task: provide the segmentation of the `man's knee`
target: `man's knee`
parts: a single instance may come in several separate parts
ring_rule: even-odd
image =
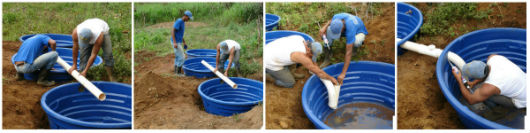
[[[56,61],[59,55],[58,54],[56,51],[51,51],[50,53],[50,57],[55,61]]]

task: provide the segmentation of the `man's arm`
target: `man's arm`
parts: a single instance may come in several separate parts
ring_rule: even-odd
[[[225,76],[228,76],[228,72],[231,67],[233,59],[233,58],[235,51],[235,47],[232,47],[229,53],[230,53],[229,56],[229,60],[228,58],[229,62],[229,63],[225,71]],[[222,65],[224,65],[223,63]]]
[[[216,53],[217,51],[216,58],[216,64],[214,72],[213,70],[214,74],[218,69],[219,67],[220,55],[220,45],[219,43],[216,47]]]
[[[330,25],[331,21],[330,19],[323,27],[322,26],[319,32],[320,37],[323,37],[321,36],[325,35],[326,32],[329,25]]]
[[[89,58],[89,59],[85,68],[81,74],[85,77],[88,70],[91,66],[97,56],[98,53],[101,47],[103,40],[104,33],[101,33],[98,37],[94,45],[92,50],[91,55]]]
[[[491,96],[495,94],[500,94],[500,90],[496,87],[493,85],[485,83],[481,86],[481,88],[476,89],[474,93],[471,94],[464,85],[461,79],[461,74],[455,72],[457,71],[453,70],[453,74],[455,77],[459,85],[458,85],[463,96],[469,104],[474,104],[485,101],[487,99]]]
[[[176,48],[178,47],[175,37],[176,28],[175,30],[173,27],[171,38],[173,43],[173,47]]]
[[[322,70],[316,65],[315,65],[309,57],[305,56],[305,54],[300,52],[294,52],[289,56],[291,56],[291,60],[293,60],[293,61],[301,64],[310,71],[314,73],[319,77],[321,78],[330,80],[334,85],[338,85],[338,83],[336,79],[332,77]]]
[[[72,56],[73,62],[72,66],[68,71],[69,74],[70,72],[70,75],[73,70],[77,70],[77,62],[79,47],[78,41],[77,30],[75,27],[74,30],[73,29],[72,34],[73,46],[72,51],[73,49],[72,54],[73,52]]]
[[[353,44],[347,44],[346,47],[346,51],[344,59],[345,59],[344,62],[343,68],[341,74],[337,77],[338,81],[342,86],[343,82],[343,81],[346,75],[346,73],[348,69],[350,64],[351,58],[353,51]]]
[[[51,51],[56,51],[56,41],[52,39],[49,39],[48,41],[48,45],[49,44],[51,49],[53,50]]]

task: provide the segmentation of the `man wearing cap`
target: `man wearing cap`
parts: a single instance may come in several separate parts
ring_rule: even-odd
[[[472,89],[474,85],[481,83],[483,84],[473,92],[470,92],[464,85],[461,78],[461,74],[456,71],[458,70],[453,70],[453,74],[459,83],[460,90],[463,96],[469,104],[475,104],[480,102],[489,101],[508,108],[526,108],[526,74],[519,67],[504,56],[493,54],[488,57],[487,64],[481,61],[475,60],[464,65],[462,72],[465,76],[475,80],[469,83]]]
[[[348,13],[340,13],[333,16],[331,20],[324,25],[319,32],[320,35],[327,44],[325,44],[324,49],[325,61],[319,66],[322,68],[329,65],[332,54],[331,46],[334,40],[338,40],[342,36],[346,38],[346,51],[344,59],[344,65],[341,74],[336,78],[341,85],[346,75],[346,72],[349,66],[352,54],[353,48],[354,47],[358,48],[362,45],[366,34],[368,34],[367,30],[363,22],[359,17],[352,15]]]
[[[322,53],[322,47],[320,43],[316,42],[310,42],[306,40],[301,36],[297,35],[289,36],[277,39],[265,45],[265,50],[266,52],[264,61],[266,64],[266,73],[270,75],[275,80],[275,84],[282,87],[291,88],[295,85],[295,80],[293,76],[288,68],[288,66],[296,63],[300,63],[310,71],[316,74],[320,78],[327,79],[331,81],[336,85],[338,84],[337,80],[333,77],[329,75],[319,68],[316,64],[316,57]]]
[[[224,73],[225,76],[228,76],[228,72],[231,67],[232,63],[234,63],[236,68],[236,75],[240,77],[240,66],[239,62],[240,56],[240,51],[241,47],[240,44],[233,40],[227,40],[220,42],[217,46],[216,64],[216,68],[214,71],[220,70],[223,71],[225,62],[228,60],[228,65]]]
[[[88,70],[92,65],[96,58],[100,48],[103,50],[103,57],[105,69],[107,73],[108,77],[110,81],[115,81],[112,70],[114,63],[112,52],[112,46],[110,37],[109,32],[109,28],[108,24],[104,21],[98,18],[92,18],[86,20],[80,24],[74,29],[72,33],[73,43],[73,65],[68,71],[70,74],[73,70],[77,70],[77,64],[78,52],[80,52],[80,60],[79,64],[80,68],[80,75],[86,76]]]
[[[59,54],[55,51],[56,47],[56,41],[45,35],[38,34],[24,41],[15,55],[12,61],[14,65],[17,72],[16,76],[17,80],[22,80],[25,73],[31,73],[39,71],[37,80],[37,84],[45,86],[51,86],[56,83],[53,81],[49,81],[45,80],[48,73],[56,62],[58,55]],[[47,47],[50,47],[52,51],[45,53],[48,49]]]
[[[185,11],[183,16],[175,21],[174,25],[173,26],[171,38],[170,38],[172,46],[174,50],[175,56],[174,68],[174,72],[179,76],[183,76],[182,66],[184,62],[185,55],[184,54],[184,49],[188,47],[187,46],[186,42],[183,37],[184,36],[185,26],[185,22],[190,21],[188,20],[193,19],[192,13],[189,11]]]

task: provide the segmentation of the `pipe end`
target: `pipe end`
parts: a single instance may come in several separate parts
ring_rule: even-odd
[[[101,93],[98,97],[98,98],[100,101],[104,101],[106,99],[106,95],[103,93]]]
[[[231,87],[234,89],[237,89],[238,85],[237,87],[237,84],[235,84]]]

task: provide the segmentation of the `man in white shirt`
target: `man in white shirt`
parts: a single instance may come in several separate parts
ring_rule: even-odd
[[[232,63],[234,63],[236,70],[236,75],[240,77],[240,65],[239,61],[240,57],[240,51],[241,47],[240,44],[233,40],[226,40],[219,43],[216,48],[217,52],[216,57],[216,68],[214,71],[220,70],[223,71],[225,62],[228,60],[228,65],[224,73],[225,76],[228,76],[228,72],[232,65]]]
[[[464,65],[462,72],[464,75],[475,80],[469,83],[472,89],[474,85],[481,83],[483,84],[473,92],[468,91],[464,85],[461,78],[461,74],[454,70],[453,73],[459,84],[460,90],[465,100],[470,104],[474,104],[486,101],[487,100],[502,106],[509,108],[518,108],[516,109],[526,108],[526,74],[519,67],[504,56],[493,54],[488,57],[487,64],[481,61],[473,61]]]
[[[103,49],[103,58],[106,71],[110,81],[115,81],[112,72],[113,67],[114,63],[112,52],[112,48],[111,41],[109,33],[109,28],[108,24],[104,21],[98,18],[93,18],[86,20],[80,24],[74,29],[72,34],[73,42],[73,65],[68,71],[70,74],[73,70],[77,70],[77,64],[78,52],[80,52],[80,60],[79,64],[81,72],[79,73],[85,77],[87,72],[95,60],[100,49]]]
[[[316,63],[316,57],[322,53],[322,47],[320,43],[316,42],[310,42],[306,40],[301,36],[297,35],[289,36],[277,39],[265,45],[265,49],[266,53],[264,56],[264,61],[266,64],[266,73],[270,75],[275,80],[275,84],[282,87],[291,88],[295,85],[295,80],[288,67],[289,66],[297,63],[301,64],[320,78],[327,79],[331,81],[336,85],[338,85],[337,80],[333,77],[329,75],[318,67]]]

